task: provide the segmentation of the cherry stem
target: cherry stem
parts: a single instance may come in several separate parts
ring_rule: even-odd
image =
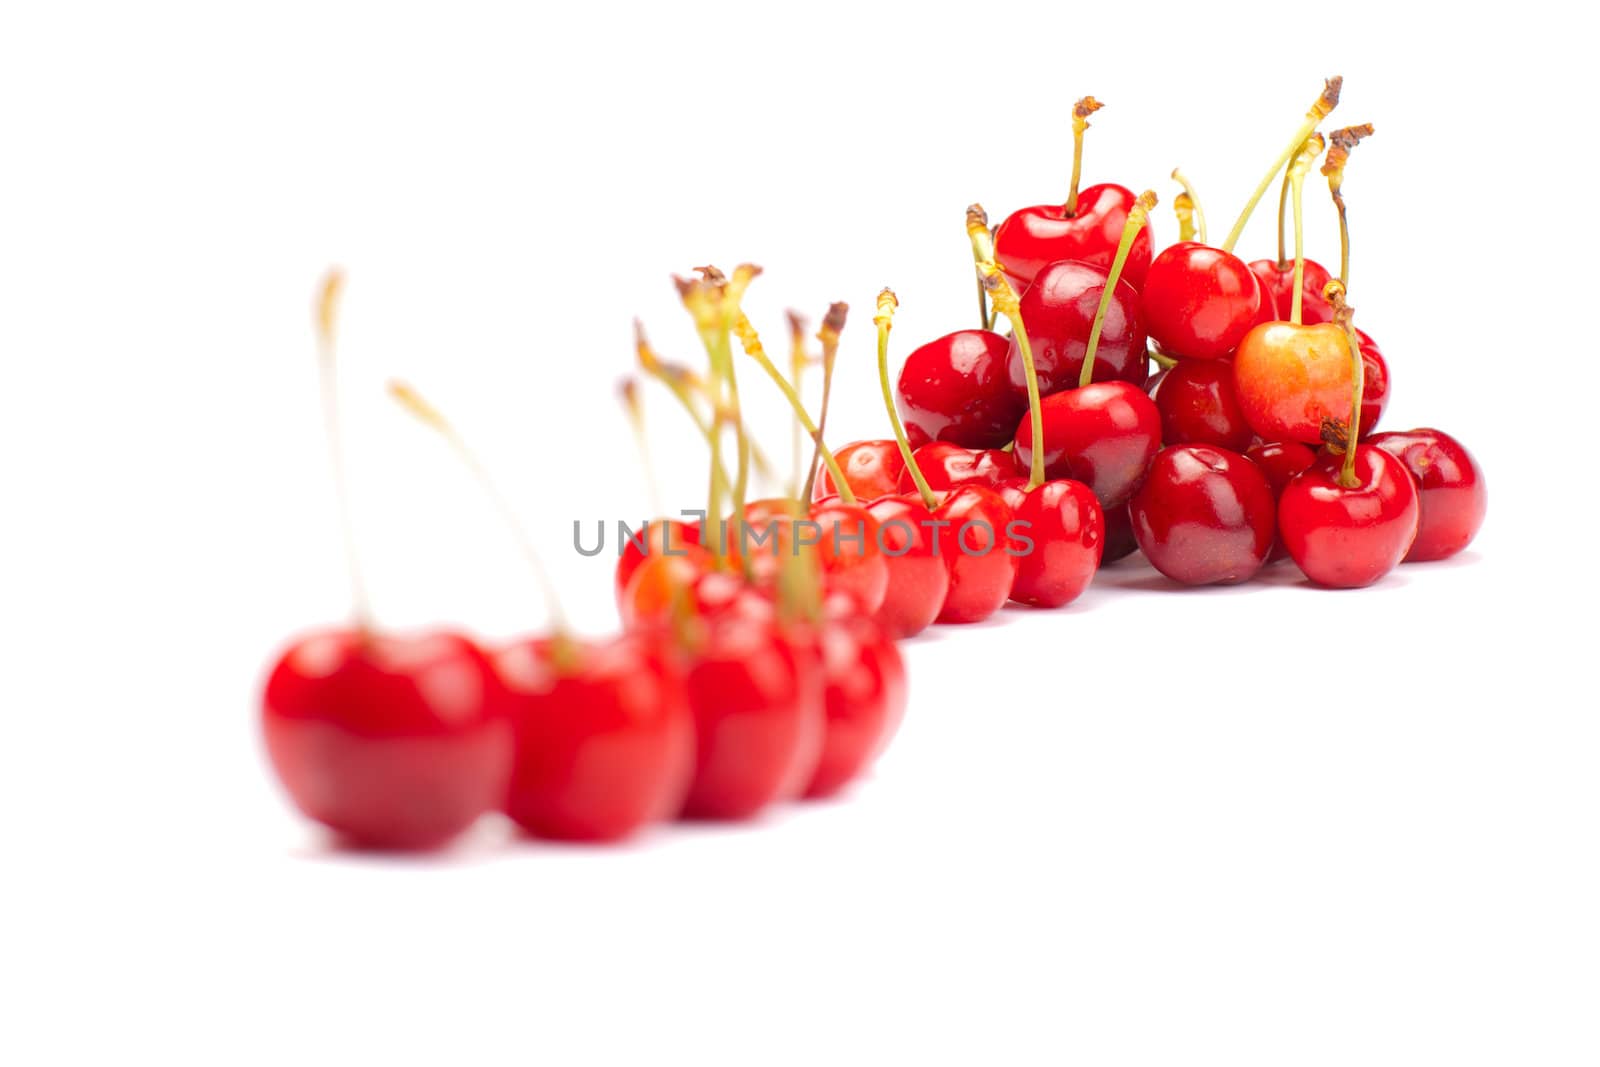
[[[314,318],[319,364],[319,380],[326,444],[333,474],[340,526],[351,589],[352,611],[356,629],[364,633],[373,629],[373,619],[367,587],[357,548],[349,496],[347,471],[337,384],[337,332],[339,308],[344,285],[344,274],[339,268],[329,268],[318,290]]]
[[[630,375],[624,378],[619,385],[619,396],[628,419],[638,453],[652,514],[662,514],[662,501],[649,447],[648,437],[638,379]]]
[[[1204,210],[1192,184],[1177,167],[1173,169],[1171,177],[1183,187],[1183,191],[1175,198],[1174,208],[1179,220],[1180,228],[1180,240],[1189,240],[1197,235],[1199,243],[1207,244],[1207,230]]]
[[[525,527],[481,460],[455,428],[440,412],[407,383],[395,380],[388,385],[389,395],[409,414],[441,436],[466,467],[499,515],[541,588],[553,629],[558,638],[565,638],[569,629],[556,588]]]
[[[788,311],[787,316],[790,333],[790,370],[789,379],[798,394],[803,395],[803,380],[807,357],[805,349],[804,322],[796,312]],[[799,420],[791,418],[791,435],[790,476],[788,487],[791,496],[798,499],[803,476],[803,463],[802,449],[803,429]],[[822,415],[825,419],[825,407]]]
[[[753,359],[768,375],[779,388],[799,421],[814,442],[822,461],[833,479],[840,498],[845,504],[853,504],[857,501],[833,455],[823,442],[820,429],[808,414],[799,395],[766,353],[758,333],[741,310],[734,322],[734,330],[746,355]]]
[[[646,374],[663,384],[683,408],[708,446],[713,442],[714,425],[696,407],[694,397],[700,394],[702,388],[691,371],[684,367],[662,361],[648,341],[641,323],[635,320],[635,343],[640,368]],[[712,473],[712,477],[719,479],[724,492],[731,492],[731,483],[724,468],[719,465]],[[760,452],[755,452],[757,470],[764,470]]]
[[[1288,207],[1288,198],[1290,187],[1290,174],[1286,171],[1283,176],[1280,186],[1280,195],[1277,219],[1277,267],[1280,272],[1288,266],[1286,242],[1286,231],[1285,227]]]
[[[1272,165],[1255,190],[1234,224],[1222,246],[1222,250],[1232,252],[1256,206],[1279,172],[1300,149],[1303,143],[1315,130],[1317,126],[1337,106],[1343,78],[1336,76],[1325,81],[1324,89],[1285,148]]]
[[[804,485],[798,498],[801,502],[810,501],[821,463],[823,443],[830,406],[833,375],[840,338],[848,313],[848,304],[841,302],[832,303],[823,319],[817,338],[822,345],[823,392],[817,434],[815,439],[810,465]]]
[[[751,461],[751,444],[748,430],[743,420],[730,333],[740,322],[748,323],[741,308],[742,296],[749,283],[760,273],[760,268],[749,264],[740,264],[735,270],[731,282],[723,288],[721,304],[721,325],[716,336],[727,395],[728,413],[735,431],[738,452],[733,498],[735,515],[742,516],[747,494]],[[709,278],[721,275],[713,268],[702,268]]]
[[[1342,328],[1351,355],[1352,369],[1352,389],[1351,410],[1346,436],[1346,450],[1338,484],[1347,489],[1355,489],[1360,483],[1355,473],[1355,460],[1360,431],[1361,408],[1364,397],[1364,361],[1361,354],[1359,337],[1353,327],[1353,308],[1345,300],[1345,286],[1337,280],[1331,280],[1324,288],[1323,295],[1334,308],[1334,322]]]
[[[1344,170],[1351,151],[1360,141],[1374,132],[1373,124],[1368,123],[1332,131],[1329,135],[1330,147],[1321,172],[1328,180],[1329,190],[1338,214],[1341,250],[1339,280],[1347,289],[1349,278],[1349,235],[1345,200],[1342,195],[1342,182]]]
[[[976,279],[978,300],[980,311],[980,329],[987,330],[991,327],[991,319],[987,296],[987,291],[981,278]]]
[[[1290,177],[1295,252],[1290,322],[1297,326],[1303,324],[1304,282],[1303,187],[1305,178],[1317,156],[1321,153],[1324,143],[1321,135],[1313,134],[1304,144],[1292,163],[1288,172]]]
[[[1158,349],[1152,348],[1147,351],[1147,355],[1149,359],[1157,364],[1162,370],[1169,370],[1177,365],[1178,360],[1165,354]]]
[[[877,311],[873,320],[877,330],[878,371],[883,400],[903,459],[924,504],[931,511],[937,506],[938,500],[923,475],[913,453],[895,402],[888,369],[888,340],[898,299],[892,290],[886,287],[879,294],[876,304]]]
[[[1137,198],[1129,211],[1112,265],[1093,320],[1078,384],[1079,389],[1089,385],[1092,379],[1095,358],[1105,318],[1133,244],[1157,202],[1155,191],[1147,190]],[[1042,456],[1042,443],[1035,447],[1035,456]],[[1043,438],[1035,437],[1036,442],[1041,442]]]
[[[993,306],[1010,321],[1022,357],[1029,401],[1030,427],[1034,444],[1030,466],[1029,490],[1042,485],[1045,479],[1042,408],[1035,362],[1016,292],[996,262],[993,238],[984,210],[978,203],[967,207],[966,226],[980,280],[988,292]],[[1094,103],[1091,97],[1078,103],[1081,111],[1085,102]]]
[[[1104,106],[1092,96],[1087,96],[1077,101],[1074,106],[1072,119],[1074,148],[1071,178],[1068,198],[1064,206],[1064,213],[1069,217],[1075,216],[1077,208],[1085,131],[1089,128],[1088,117]]]
[[[722,310],[724,286],[707,275],[697,279],[673,278],[682,302],[693,318],[711,364],[711,372],[703,390],[711,409],[709,433],[710,468],[706,522],[708,535],[713,524],[722,524],[724,517],[722,494],[727,480],[723,458],[723,433],[728,421],[729,409],[725,396],[725,377],[721,366],[723,349],[717,334],[726,330],[727,322]],[[719,569],[725,563],[724,538],[711,537],[711,550]]]

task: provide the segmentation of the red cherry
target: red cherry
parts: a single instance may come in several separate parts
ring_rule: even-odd
[[[1247,265],[1231,253],[1194,242],[1179,242],[1162,251],[1151,264],[1141,292],[1141,311],[1148,334],[1168,355],[1202,359],[1217,359],[1235,350],[1254,324],[1261,308],[1260,287]]]
[[[702,576],[715,570],[716,562],[711,552],[697,545],[684,546],[682,555],[649,555],[635,568],[619,600],[619,611],[625,629],[631,630],[652,628],[669,624],[681,604],[684,609],[692,611],[692,603],[681,601],[686,591],[691,590]]]
[[[1025,290],[1045,267],[1062,260],[1075,260],[1109,270],[1129,213],[1136,199],[1134,192],[1120,185],[1106,183],[1088,187],[1079,193],[1075,211],[1069,216],[1062,205],[1042,205],[1021,209],[1002,221],[994,237],[996,259],[1019,294]],[[1140,289],[1151,263],[1153,242],[1147,229],[1137,236],[1124,268],[1123,278],[1136,290]]]
[[[870,501],[896,493],[905,464],[895,440],[863,440],[849,443],[835,450],[835,458],[854,495],[861,501]],[[816,502],[838,492],[828,469],[824,466],[819,469],[813,492]]]
[[[1182,360],[1167,372],[1153,396],[1161,417],[1161,440],[1167,444],[1210,444],[1236,452],[1244,450],[1253,440],[1254,432],[1245,418],[1235,392],[1232,364],[1226,360]]]
[[[1046,473],[1050,479],[1073,479],[1087,484],[1105,508],[1124,502],[1133,494],[1160,446],[1161,419],[1155,404],[1140,388],[1124,382],[1103,382],[1051,395],[1042,401]],[[1017,471],[1028,471],[1031,462],[1033,439],[1030,419],[1024,418],[1017,429],[1012,456]]]
[[[1481,469],[1465,446],[1446,433],[1432,429],[1376,434],[1367,442],[1398,459],[1412,475],[1419,489],[1420,520],[1417,537],[1406,555],[1405,562],[1439,560],[1457,554],[1471,542],[1485,518],[1487,503],[1486,485]]]
[[[1089,337],[1108,276],[1104,269],[1076,261],[1063,261],[1046,266],[1020,299],[1020,308],[1032,349],[1041,395],[1047,395],[1078,384]],[[1122,380],[1142,386],[1148,374],[1147,341],[1139,311],[1139,294],[1120,278],[1108,307],[1097,346],[1093,381]],[[1017,417],[1026,410],[1027,390],[1023,359],[1014,338],[1009,341],[1008,378],[1017,403]]]
[[[1037,607],[1056,608],[1075,600],[1088,586],[1100,564],[1106,530],[1102,510],[1092,491],[1081,482],[1055,479],[1023,493],[1021,502],[1014,510],[1014,528],[1022,542],[1010,599]]]
[[[1363,360],[1364,376],[1360,423],[1360,433],[1362,437],[1372,434],[1386,407],[1389,398],[1390,382],[1387,364],[1376,344],[1366,333],[1358,328],[1356,331]]]
[[[898,649],[879,624],[869,618],[857,616],[828,621],[820,629],[818,636],[826,713],[826,731],[821,756],[804,794],[809,798],[832,796],[863,772],[888,744],[904,716],[907,694],[905,664]]]
[[[1014,514],[998,491],[978,484],[965,484],[947,492],[935,511],[931,538],[934,550],[941,556],[949,572],[949,587],[937,621],[949,623],[969,623],[984,620],[999,610],[1011,593],[1019,558],[1011,553],[1007,531]]]
[[[373,848],[424,849],[442,846],[503,801],[514,748],[505,692],[484,653],[466,637],[446,632],[399,636],[351,630],[330,630],[312,634],[292,644],[273,666],[265,687],[261,718],[268,755],[279,778],[298,808],[354,845]]]
[[[1351,488],[1340,482],[1344,457],[1327,452],[1288,485],[1278,501],[1278,529],[1284,545],[1301,570],[1315,582],[1329,587],[1350,588],[1368,586],[1392,570],[1408,552],[1417,534],[1420,511],[1417,486],[1403,463],[1382,449],[1363,444],[1355,446]]]
[[[1249,580],[1266,562],[1274,539],[1276,503],[1267,478],[1255,464],[1239,453],[1206,445],[1182,445],[1165,449],[1156,458],[1140,490],[1128,506],[1139,548],[1157,569],[1170,578],[1189,585],[1233,584]]]
[[[1102,510],[1105,526],[1105,541],[1101,559],[1102,567],[1126,558],[1138,550],[1138,544],[1133,532],[1131,519],[1127,505],[1123,504]]]
[[[1302,295],[1303,304],[1302,321],[1310,325],[1334,321],[1334,308],[1323,296],[1324,288],[1333,277],[1328,270],[1313,260],[1305,259],[1303,268]],[[1273,299],[1277,314],[1287,315],[1292,304],[1294,283],[1294,264],[1292,259],[1281,266],[1274,259],[1262,259],[1250,263],[1249,268]]]
[[[1280,305],[1267,287],[1256,277],[1259,305],[1256,317],[1252,324],[1253,326],[1286,318],[1286,314],[1280,314]]]
[[[516,758],[504,811],[521,827],[536,835],[574,841],[609,841],[624,838],[648,824],[675,816],[682,806],[692,776],[695,747],[693,718],[681,680],[655,643],[634,635],[601,642],[541,638],[519,642],[497,654],[495,664],[511,695],[511,717],[516,738]]]
[[[1307,445],[1297,442],[1267,442],[1252,445],[1246,452],[1246,457],[1255,462],[1267,479],[1276,501],[1293,478],[1316,462],[1317,453]],[[1287,557],[1287,551],[1280,538],[1275,540],[1268,558],[1269,563]]]
[[[683,809],[685,815],[698,818],[741,819],[751,817],[773,802],[799,793],[814,773],[824,740],[825,718],[814,651],[802,648],[772,625],[735,619],[711,624],[701,645],[691,653],[685,674],[685,688],[694,713],[697,741],[695,774]]]
[[[988,330],[962,330],[923,345],[908,355],[897,382],[897,405],[906,426],[920,428],[932,440],[945,441],[971,448],[990,448],[1004,445],[1026,403],[1025,394],[1019,401],[1007,379],[1008,339]]]
[[[1309,443],[1321,442],[1324,422],[1348,421],[1351,396],[1351,361],[1348,341],[1342,328],[1333,322],[1303,327],[1280,321],[1251,329],[1233,360],[1235,391],[1243,414],[1256,433],[1269,440],[1294,440]],[[1388,369],[1374,345],[1363,335],[1359,337],[1365,376],[1360,430],[1367,433],[1374,426],[1388,400]]]
[[[934,552],[928,525],[934,518],[916,495],[882,497],[868,505],[868,510],[879,523],[881,552],[889,571],[888,588],[875,616],[891,638],[903,638],[920,632],[933,622],[942,608],[949,588],[950,574],[944,560]]]
[[[651,519],[631,536],[623,538],[614,575],[614,591],[619,604],[634,573],[647,557],[669,551],[675,553],[685,550],[686,546],[698,544],[699,526],[670,519]]]
[[[810,518],[820,529],[815,546],[822,566],[824,580],[829,590],[848,594],[856,600],[865,614],[875,612],[884,601],[890,578],[889,565],[882,551],[879,522],[865,506],[834,501],[818,502],[811,507]]]
[[[968,484],[992,486],[1015,474],[1010,457],[1004,451],[996,449],[974,450],[944,442],[933,442],[914,450],[913,457],[930,488],[937,492]],[[917,488],[910,470],[904,469],[900,478],[899,489],[901,493],[915,492]]]

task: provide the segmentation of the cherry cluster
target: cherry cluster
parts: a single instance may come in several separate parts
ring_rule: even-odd
[[[1011,602],[1048,609],[1075,601],[1102,566],[1141,551],[1160,572],[1183,585],[1243,582],[1285,555],[1321,587],[1365,587],[1404,561],[1438,560],[1462,551],[1479,529],[1487,506],[1482,472],[1462,444],[1437,429],[1374,433],[1389,396],[1389,367],[1374,340],[1353,324],[1343,175],[1351,151],[1371,126],[1317,132],[1339,100],[1338,78],[1329,80],[1219,246],[1209,245],[1199,198],[1177,170],[1180,241],[1157,252],[1148,221],[1157,196],[1110,183],[1079,189],[1084,134],[1099,102],[1087,97],[1075,106],[1073,177],[1066,202],[1021,209],[992,229],[981,206],[968,207],[965,226],[979,281],[980,329],[957,331],[914,349],[893,381],[887,353],[898,297],[885,288],[875,304],[879,380],[892,437],[825,445],[833,369],[849,308],[835,303],[823,317],[813,357],[800,317],[790,314],[789,373],[778,368],[742,307],[759,267],[703,268],[675,283],[707,355],[702,369],[665,361],[637,328],[638,370],[670,392],[693,419],[709,454],[706,505],[697,518],[653,519],[624,540],[613,579],[623,632],[602,641],[572,635],[552,594],[550,632],[491,647],[454,631],[392,636],[373,627],[352,551],[357,623],[295,642],[273,667],[262,704],[269,758],[304,813],[359,847],[440,846],[493,810],[535,835],[580,841],[614,841],[662,819],[747,819],[780,802],[833,795],[864,773],[889,742],[906,710],[906,674],[896,642],[936,623],[977,623]],[[793,463],[783,494],[753,498],[752,485],[781,479],[741,414],[736,349],[763,371],[794,410]],[[1339,214],[1341,253],[1338,276],[1304,256],[1303,182],[1326,148],[1322,171]],[[396,384],[394,398],[452,446],[506,517],[537,574],[544,571],[486,470],[453,427],[412,388]],[[1250,215],[1281,172],[1278,256],[1247,263],[1233,253]],[[318,312],[331,452],[342,483],[332,358],[338,275],[324,289]],[[821,406],[814,420],[801,395],[802,370],[821,363]],[[642,444],[637,378],[623,390]],[[1283,226],[1292,208],[1293,256]]]

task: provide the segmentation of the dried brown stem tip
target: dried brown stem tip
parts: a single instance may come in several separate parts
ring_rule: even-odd
[[[1152,190],[1146,190],[1137,197],[1134,206],[1136,208],[1142,208],[1147,215],[1158,204],[1158,195]]]
[[[1331,132],[1328,136],[1330,147],[1320,172],[1336,185],[1341,178],[1351,150],[1362,140],[1375,132],[1372,124],[1366,123],[1361,125],[1342,128]]]
[[[1326,80],[1323,91],[1308,113],[1307,117],[1319,121],[1324,118],[1335,109],[1339,101],[1342,87],[1342,76],[1336,75]]]
[[[1073,109],[1073,128],[1080,133],[1088,128],[1089,124],[1087,120],[1092,114],[1101,109],[1104,105],[1092,96],[1085,96],[1076,102]]]
[[[792,344],[798,347],[803,346],[806,322],[802,315],[795,310],[787,310],[785,314],[790,334]]]
[[[1346,286],[1337,279],[1331,279],[1325,286],[1322,293],[1324,299],[1331,305],[1334,310],[1333,322],[1342,327],[1350,325],[1353,318],[1354,309],[1347,301]]]
[[[818,335],[818,340],[827,343],[836,343],[846,323],[849,307],[848,303],[836,302],[830,305],[823,319]]]
[[[876,303],[877,312],[874,317],[874,324],[881,327],[891,326],[895,310],[898,306],[898,298],[891,288],[885,287],[878,296]]]

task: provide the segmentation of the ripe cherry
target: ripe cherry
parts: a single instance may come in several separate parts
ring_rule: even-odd
[[[612,841],[628,836],[646,825],[674,817],[681,808],[693,773],[695,753],[694,722],[682,681],[657,642],[632,635],[599,642],[543,638],[520,641],[499,652],[494,662],[510,693],[510,712],[518,747],[504,810],[521,828],[536,835],[574,841]]]
[[[1340,421],[1348,408],[1352,377],[1348,334],[1337,322],[1298,327],[1291,323],[1272,323],[1251,331],[1233,361],[1235,394],[1248,424],[1263,438],[1314,443],[1323,439],[1325,423]],[[1366,379],[1371,383],[1372,395],[1364,394],[1360,420],[1361,435],[1372,432],[1387,402],[1389,383],[1387,365],[1371,339],[1356,331]]]
[[[467,637],[445,631],[403,637],[357,629],[319,631],[294,642],[277,660],[267,680],[262,703],[262,726],[271,765],[298,808],[354,846],[387,849],[429,849],[445,844],[502,803],[512,762],[513,742],[505,694],[487,656]]]
[[[913,493],[907,496],[883,496],[868,505],[868,509],[879,524],[882,554],[889,569],[888,589],[875,617],[890,637],[896,639],[918,634],[936,619],[943,605],[949,588],[950,574],[942,556],[934,552],[930,532],[934,516]]]
[[[1406,562],[1440,560],[1457,554],[1471,542],[1485,518],[1487,503],[1486,485],[1481,469],[1465,446],[1449,435],[1434,428],[1376,434],[1367,442],[1398,459],[1412,475],[1419,489],[1420,518],[1417,536],[1405,558]]]
[[[1015,474],[1011,456],[999,449],[972,450],[945,442],[933,442],[915,450],[913,454],[918,471],[929,487],[937,492],[968,484],[978,484],[992,487]],[[918,491],[917,481],[909,466],[902,469],[898,488],[901,493]]]
[[[1161,445],[1161,416],[1155,404],[1141,389],[1124,382],[1102,382],[1045,397],[1041,403],[1046,477],[1066,478],[1084,482],[1095,494],[1104,508],[1114,507],[1131,497]],[[1033,436],[1029,420],[1024,419],[1018,426],[1012,458],[1018,470],[1025,470],[1032,464]]]
[[[695,719],[696,749],[695,771],[682,813],[689,817],[737,820],[751,817],[775,801],[800,794],[815,773],[826,730],[820,675],[810,651],[800,648],[775,625],[737,618],[711,622],[688,656],[684,684]]]
[[[900,491],[898,487],[905,464],[896,442],[892,440],[865,440],[851,442],[835,450],[834,455],[855,497],[863,501],[873,501]],[[837,493],[837,488],[830,473],[822,467],[812,495],[817,500]]]
[[[689,545],[697,545],[699,533],[698,526],[671,519],[650,519],[637,531],[630,531],[631,536],[623,537],[614,574],[614,591],[620,607],[623,596],[634,573],[649,556],[685,551]]]
[[[1276,502],[1266,477],[1256,465],[1239,453],[1207,445],[1182,445],[1166,448],[1157,456],[1143,484],[1128,507],[1139,548],[1159,571],[1172,579],[1189,585],[1238,583],[1250,579],[1266,562],[1274,539]]]
[[[1291,442],[1266,442],[1254,444],[1244,454],[1258,465],[1267,479],[1276,501],[1293,478],[1308,468],[1316,461],[1317,453],[1304,443]],[[1287,557],[1287,551],[1280,539],[1276,539],[1268,558],[1269,563]]]
[[[1168,355],[1200,359],[1217,359],[1233,351],[1256,321],[1261,308],[1260,287],[1246,264],[1230,252],[1192,242],[1179,242],[1162,251],[1151,264],[1141,291],[1141,309],[1148,334]]]
[[[802,532],[797,540],[801,545],[810,540],[809,533],[816,532],[815,545],[821,565],[826,589],[852,596],[864,613],[870,614],[877,611],[884,601],[890,578],[889,564],[883,553],[878,520],[865,506],[835,500],[813,503],[809,517],[819,530]]]
[[[1235,392],[1233,368],[1228,360],[1181,360],[1165,374],[1154,400],[1161,417],[1161,440],[1167,444],[1211,444],[1237,453],[1248,447],[1255,433],[1245,417]]]
[[[1062,260],[1075,260],[1108,269],[1136,198],[1130,189],[1114,184],[1099,184],[1078,191],[1083,141],[1088,116],[1102,106],[1090,96],[1079,101],[1074,109],[1074,152],[1073,175],[1066,204],[1034,206],[1017,211],[1003,221],[994,234],[996,257],[1016,292],[1024,292],[1044,267]],[[1153,243],[1148,232],[1141,234],[1129,256],[1126,270],[1127,280],[1134,289],[1139,289],[1151,262]]]
[[[1404,558],[1416,536],[1420,511],[1416,485],[1403,463],[1381,449],[1362,443],[1353,447],[1354,465],[1329,452],[1289,484],[1279,500],[1279,532],[1287,551],[1307,577],[1324,586],[1350,588],[1368,586],[1392,570]],[[1341,468],[1352,475],[1345,481]]]
[[[1107,270],[1077,261],[1060,261],[1044,268],[1020,298],[1020,309],[1032,347],[1040,393],[1046,395],[1078,385],[1092,326],[1108,279]],[[1121,380],[1142,386],[1148,375],[1147,341],[1140,313],[1139,293],[1120,278],[1102,325],[1092,380]],[[1007,359],[1009,384],[1018,402],[1005,437],[997,443],[1004,444],[1027,405],[1027,386],[1021,351],[1012,338]]]
[[[693,603],[683,604],[684,590],[692,590],[702,576],[717,571],[716,559],[710,551],[698,545],[687,545],[680,554],[657,554],[646,557],[634,570],[618,601],[619,612],[625,629],[632,630],[655,628],[667,624],[678,610],[693,609]]]
[[[818,763],[804,793],[807,798],[829,797],[860,776],[889,743],[903,718],[908,694],[904,661],[895,643],[878,623],[867,617],[856,615],[826,620],[819,628],[817,637],[823,678],[826,719],[825,737]]]
[[[963,330],[941,337],[912,351],[903,366],[897,384],[898,408],[906,425],[920,428],[930,439],[978,449],[999,447],[1007,442],[1027,402],[1012,390],[1007,374],[1008,339],[988,330]]]
[[[1304,260],[1302,290],[1303,322],[1310,324],[1332,322],[1333,308],[1323,296],[1324,289],[1332,277],[1329,271],[1310,258]],[[1281,262],[1271,259],[1261,259],[1250,263],[1248,267],[1271,296],[1277,308],[1286,313],[1292,303],[1294,284],[1294,268],[1292,262]]]

